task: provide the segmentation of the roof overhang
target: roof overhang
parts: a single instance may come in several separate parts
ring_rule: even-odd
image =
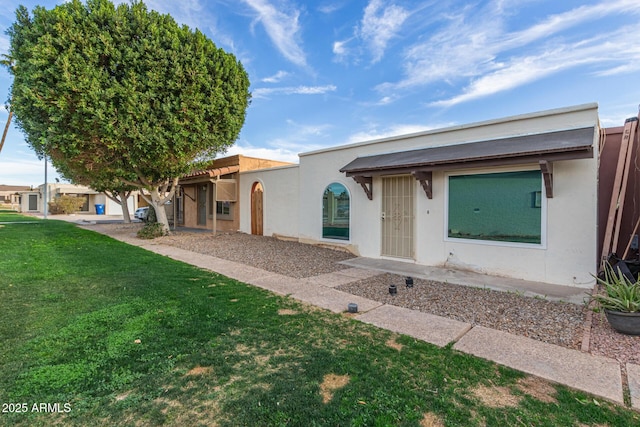
[[[547,197],[552,197],[552,175],[554,161],[594,158],[593,146],[595,126],[576,129],[519,136],[411,150],[368,156],[358,157],[339,170],[348,176],[352,177],[363,187],[369,199],[372,199],[371,185],[373,176],[404,174],[411,174],[420,182],[428,198],[432,197],[431,176],[433,171],[538,163],[544,175]]]
[[[235,165],[231,166],[225,167],[220,168],[210,169],[203,171],[197,171],[185,176],[180,178],[179,184],[183,185],[188,184],[194,184],[198,183],[207,182],[217,179],[221,176],[231,174],[239,171],[240,169],[239,165]]]

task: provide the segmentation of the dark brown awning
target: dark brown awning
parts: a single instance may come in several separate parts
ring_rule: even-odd
[[[420,181],[428,197],[431,198],[431,172],[438,170],[450,170],[467,168],[539,163],[544,174],[548,197],[552,197],[552,161],[592,158],[595,127],[536,134],[419,149],[376,155],[358,157],[339,170],[354,178],[365,190],[371,200],[371,178],[375,176],[397,174],[411,174]]]

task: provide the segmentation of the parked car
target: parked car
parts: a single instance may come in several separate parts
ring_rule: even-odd
[[[137,209],[134,214],[134,217],[144,222],[146,222],[148,217],[149,212],[149,208],[148,206],[146,207],[142,207]]]

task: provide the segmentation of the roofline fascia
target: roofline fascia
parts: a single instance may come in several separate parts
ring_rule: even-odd
[[[297,154],[301,157],[353,148],[362,147],[384,142],[395,141],[430,135],[434,135],[456,131],[488,126],[509,122],[570,113],[598,109],[598,104],[595,102],[578,105],[516,115],[501,118],[451,126],[443,128],[434,129],[418,132],[387,137],[365,141],[331,147],[321,149]],[[570,127],[565,129],[551,130],[546,132],[576,129],[585,127],[584,125],[579,127]],[[464,143],[475,142],[473,141],[465,141]],[[547,133],[545,132],[534,132],[537,133]],[[598,127],[597,122],[594,126]],[[515,136],[511,134],[509,137]]]

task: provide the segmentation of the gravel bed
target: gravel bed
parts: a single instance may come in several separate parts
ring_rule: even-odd
[[[272,237],[258,236],[241,233],[217,233],[214,237],[213,233],[180,233],[155,239],[156,242],[228,260],[247,264],[261,269],[295,278],[304,278],[337,271],[349,268],[337,262],[355,257],[351,253],[290,241],[280,240]]]
[[[632,363],[640,365],[640,336],[631,336],[618,333],[611,327],[605,317],[604,313],[593,313],[592,318],[591,338],[589,348],[591,354],[604,356],[618,360],[621,364]]]
[[[429,313],[526,337],[553,344],[575,349],[579,349],[582,342],[584,318],[583,307],[573,304],[549,301],[542,299],[527,297],[512,293],[418,279],[414,279],[414,285],[411,289],[405,286],[404,277],[390,274],[383,274],[371,278],[339,286],[339,290],[388,304]],[[397,288],[397,295],[389,295],[389,284],[395,284]]]
[[[521,296],[517,294],[416,279],[413,288],[405,288],[403,276],[382,274],[375,277],[342,285],[336,289],[385,303],[422,311],[523,336],[573,349],[581,349],[587,315],[586,309],[582,306]],[[297,278],[304,278],[348,268],[337,262],[354,257],[345,252],[268,237],[247,235],[242,233],[220,233],[216,234],[180,232],[154,240],[156,242],[251,265],[269,271]],[[621,364],[630,363],[640,364],[640,337],[628,336],[615,332],[601,314],[593,312],[588,352],[618,360]],[[116,225],[100,226],[108,234],[133,236],[139,225]],[[389,295],[388,288],[393,282],[398,288],[398,293],[394,296]]]

